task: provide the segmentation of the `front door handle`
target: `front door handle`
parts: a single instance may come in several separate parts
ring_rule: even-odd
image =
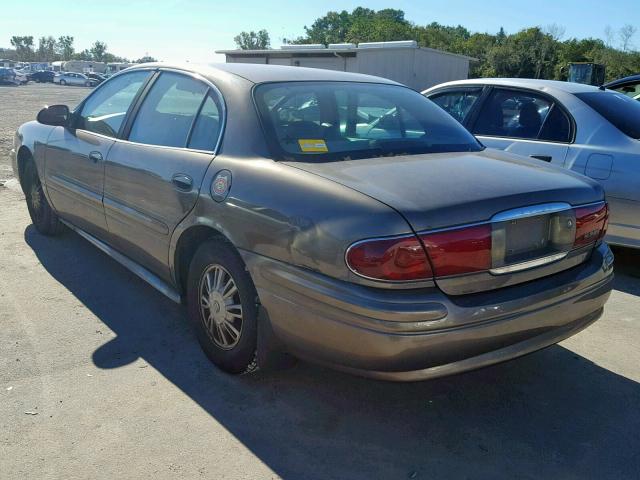
[[[193,181],[189,175],[177,173],[172,178],[172,183],[179,189],[188,191],[191,190],[192,185]]]
[[[90,160],[91,160],[95,163],[96,163],[103,160],[103,157],[101,153],[97,151],[91,151],[88,156]]]
[[[551,162],[552,160],[552,156],[546,155],[537,155],[533,154],[535,155],[530,155],[531,158],[533,158],[547,162]]]

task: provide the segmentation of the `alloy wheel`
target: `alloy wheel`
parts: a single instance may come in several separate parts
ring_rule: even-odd
[[[225,350],[231,349],[237,345],[242,333],[243,319],[240,295],[235,281],[229,272],[220,265],[216,264],[208,266],[201,278],[198,291],[199,295],[201,319],[209,336],[217,346]]]

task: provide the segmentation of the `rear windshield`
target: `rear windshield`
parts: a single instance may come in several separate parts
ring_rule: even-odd
[[[405,87],[390,85],[349,82],[287,82],[263,84],[255,87],[254,94],[268,141],[279,159],[306,161],[328,161],[424,153],[477,151],[483,149],[478,141],[454,119],[435,104],[418,93]]]
[[[602,91],[600,92],[577,93],[576,96],[592,108],[622,132],[632,138],[636,139],[640,139],[640,102],[620,93],[609,91]]]

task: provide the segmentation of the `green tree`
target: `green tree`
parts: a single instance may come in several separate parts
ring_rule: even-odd
[[[91,59],[99,62],[103,62],[107,49],[107,45],[105,42],[97,41],[96,40],[89,50],[91,57]]]
[[[244,31],[234,37],[234,41],[238,47],[243,50],[259,50],[268,49],[270,46],[270,38],[268,32],[264,29],[257,32],[252,31],[248,32]]]
[[[12,36],[10,40],[11,45],[15,48],[18,60],[23,61],[28,61],[33,59],[34,55],[33,45],[34,45],[34,36]]]
[[[55,38],[51,36],[45,37],[44,36],[39,38],[38,43],[38,47],[36,56],[39,61],[43,61],[47,62],[52,61],[57,59],[56,48],[56,42]]]
[[[74,41],[74,36],[60,36],[57,41],[57,52],[60,56],[62,60],[71,60],[74,54],[74,49],[73,45]]]
[[[134,61],[133,63],[143,63],[155,62],[159,61],[155,58],[151,56],[147,55],[144,56]]]

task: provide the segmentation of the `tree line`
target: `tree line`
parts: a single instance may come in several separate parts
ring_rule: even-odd
[[[107,51],[107,43],[100,41],[96,41],[87,49],[76,52],[74,45],[74,37],[66,35],[56,38],[49,36],[43,36],[38,39],[37,45],[35,45],[33,36],[12,36],[10,40],[13,49],[0,49],[0,56],[7,59],[19,61],[48,62],[56,61],[81,60],[101,62],[116,62],[129,63],[129,59],[112,54]],[[153,57],[145,56],[132,62],[139,63],[157,61]]]
[[[377,11],[359,6],[351,12],[344,10],[340,12],[331,11],[304,28],[304,35],[290,39],[283,39],[283,43],[298,44],[354,43],[382,41],[414,40],[421,46],[466,55],[478,60],[471,65],[470,77],[518,77],[566,80],[569,62],[591,62],[605,64],[607,80],[640,72],[640,53],[633,48],[633,39],[637,28],[628,24],[616,31],[609,26],[604,28],[604,38],[564,39],[565,29],[559,25],[533,26],[508,35],[502,27],[497,33],[473,33],[461,25],[447,26],[435,22],[425,25],[418,25],[406,19],[403,11],[398,9],[383,9]],[[269,48],[270,41],[268,32],[261,30],[257,32],[243,32],[234,39],[239,48],[246,49]]]

